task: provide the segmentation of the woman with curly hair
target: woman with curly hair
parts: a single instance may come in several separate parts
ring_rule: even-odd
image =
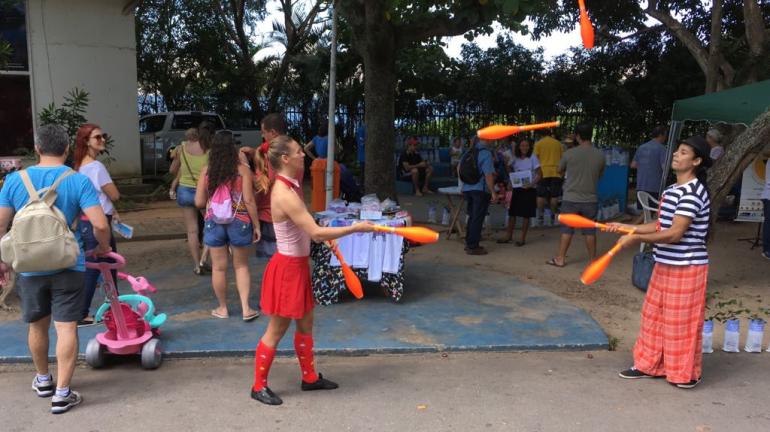
[[[249,167],[239,161],[237,148],[231,132],[221,130],[214,137],[209,154],[209,164],[201,170],[195,194],[195,203],[197,207],[206,209],[203,236],[204,244],[209,247],[212,261],[212,285],[219,306],[210,312],[213,317],[225,319],[229,317],[226,299],[226,275],[228,264],[228,246],[232,252],[237,290],[240,298],[243,321],[249,321],[259,316],[259,312],[250,307],[249,298],[251,284],[248,263],[250,245],[260,240],[260,229],[253,189],[252,177]]]
[[[120,198],[120,194],[104,164],[96,158],[106,150],[106,142],[107,136],[98,125],[87,123],[80,126],[76,135],[73,163],[74,169],[89,178],[97,192],[102,209],[111,227],[112,220],[119,221],[119,216],[113,204]],[[94,324],[93,318],[89,318],[89,310],[95,291],[100,272],[94,269],[87,269],[85,275],[85,300],[82,317],[78,324],[82,326]],[[93,232],[93,227],[87,217],[81,216],[79,227],[85,250],[95,249],[98,244]],[[116,241],[110,228],[110,246],[114,252],[116,249]],[[113,272],[113,279],[117,280],[116,272]],[[110,260],[106,258],[99,258],[98,261]]]

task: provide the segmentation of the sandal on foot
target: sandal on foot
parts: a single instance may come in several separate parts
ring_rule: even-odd
[[[518,247],[524,246],[526,244],[525,241],[516,241],[515,244]]]
[[[241,319],[245,322],[247,322],[259,317],[261,312],[255,311],[254,312],[248,315],[244,315]]]
[[[222,314],[216,311],[217,310],[212,310],[211,312],[211,316],[220,319],[225,319],[229,318],[229,315],[227,314]]]
[[[555,259],[556,258],[552,258],[547,261],[546,260],[546,264],[560,268],[565,267],[566,263],[558,264]]]
[[[496,242],[496,243],[501,244],[508,244],[513,243],[513,240],[511,239],[498,239]]]

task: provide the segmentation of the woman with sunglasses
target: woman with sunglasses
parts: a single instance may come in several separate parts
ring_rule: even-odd
[[[86,123],[80,126],[76,135],[73,163],[74,169],[89,178],[97,192],[102,209],[111,225],[113,220],[119,222],[119,215],[113,203],[120,198],[120,194],[104,164],[96,158],[106,151],[106,144],[107,136],[98,125]],[[85,300],[82,317],[78,324],[82,326],[94,324],[94,320],[88,315],[100,273],[97,269],[87,269],[85,275]],[[93,232],[93,228],[87,217],[81,216],[79,227],[85,250],[95,249],[98,244]],[[110,229],[110,245],[113,251],[117,250],[113,232]],[[116,272],[113,272],[113,279],[117,280]]]
[[[252,398],[268,405],[279,405],[283,402],[267,385],[268,374],[279,343],[293,320],[295,324],[294,345],[301,371],[301,391],[337,389],[337,384],[324,378],[320,373],[316,373],[313,358],[313,316],[314,302],[311,290],[309,263],[310,241],[324,242],[357,232],[373,232],[373,225],[367,222],[345,227],[321,227],[317,225],[308,211],[300,193],[298,175],[304,168],[304,149],[290,137],[281,135],[262,145],[257,153],[257,157],[270,164],[277,175],[271,188],[271,211],[277,243],[277,250],[265,268],[262,280],[261,299],[261,308],[270,318],[267,328],[260,340],[255,353],[255,380],[250,392]]]

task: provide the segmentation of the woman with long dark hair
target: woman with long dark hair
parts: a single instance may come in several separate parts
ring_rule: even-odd
[[[260,229],[253,189],[252,177],[249,167],[239,161],[235,140],[230,131],[221,131],[215,135],[209,153],[209,164],[201,170],[195,194],[195,203],[198,208],[206,208],[203,235],[204,244],[209,247],[212,261],[212,285],[219,306],[210,313],[217,318],[229,318],[226,297],[227,284],[226,275],[228,264],[228,247],[232,252],[237,290],[240,298],[243,321],[250,321],[260,314],[249,306],[249,298],[251,282],[248,264],[249,246],[260,239]]]
[[[76,134],[73,167],[80,173],[88,177],[98,194],[100,203],[110,225],[115,221],[119,221],[119,215],[113,203],[120,198],[120,194],[104,164],[96,158],[106,151],[106,144],[107,136],[98,125],[87,123],[80,126]],[[85,302],[83,306],[83,315],[79,322],[81,326],[94,324],[94,319],[89,317],[90,306],[94,296],[100,272],[94,269],[86,269],[85,278]],[[98,244],[93,232],[93,226],[86,216],[81,216],[79,227],[85,250],[95,249]],[[112,231],[110,228],[110,246],[114,252],[116,249],[116,242]],[[117,280],[117,274],[113,271],[113,279]],[[94,259],[95,260],[110,260],[104,258]]]
[[[528,177],[528,181],[520,183],[512,184],[512,193],[508,211],[509,218],[505,237],[497,241],[497,243],[511,243],[516,223],[516,217],[522,217],[521,239],[515,242],[516,246],[523,246],[526,242],[526,237],[530,223],[530,219],[536,217],[537,199],[535,186],[543,175],[538,158],[532,154],[533,149],[529,139],[523,138],[514,148],[514,154],[509,166],[510,173],[514,173],[514,177],[518,179],[515,173],[521,173],[521,178]]]
[[[643,305],[640,332],[633,350],[634,363],[631,368],[620,372],[620,377],[630,379],[654,377],[665,377],[669,383],[683,389],[694,388],[702,379],[702,331],[705,309],[705,298],[709,263],[706,244],[709,230],[711,205],[706,180],[706,171],[712,162],[708,143],[699,135],[682,141],[673,155],[671,166],[677,181],[662,193],[657,221],[642,225],[611,224],[610,230],[615,231],[622,226],[635,228],[635,234],[622,236],[618,242],[625,248],[635,247],[641,242],[654,244],[655,264]]]

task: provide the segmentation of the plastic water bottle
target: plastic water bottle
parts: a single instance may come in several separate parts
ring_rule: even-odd
[[[442,215],[441,222],[442,225],[449,225],[450,221],[450,215],[448,207],[444,207],[442,211]]]
[[[712,320],[707,320],[709,321],[704,321],[704,324],[702,334],[702,353],[713,353],[713,326],[714,324]]]
[[[436,218],[436,210],[435,206],[431,205],[428,210],[428,222],[431,223],[436,223],[437,219]]]
[[[543,226],[549,227],[553,225],[552,221],[553,215],[550,209],[545,209],[544,212],[544,217]]]

